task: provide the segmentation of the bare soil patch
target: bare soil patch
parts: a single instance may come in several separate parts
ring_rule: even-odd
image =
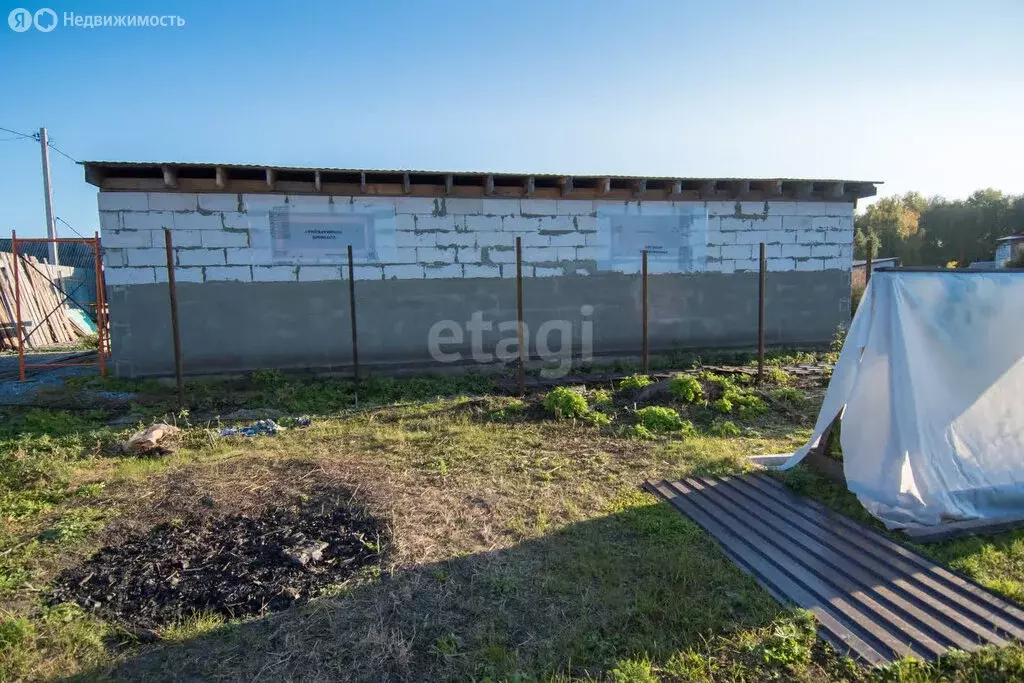
[[[52,602],[72,601],[106,618],[135,627],[152,628],[170,624],[199,612],[215,612],[232,619],[286,609],[315,595],[327,586],[345,581],[362,568],[380,561],[382,528],[374,518],[352,503],[352,493],[342,488],[320,488],[292,505],[271,507],[256,514],[232,514],[159,524],[145,533],[133,535],[118,544],[103,547],[83,563],[61,573],[55,581]]]

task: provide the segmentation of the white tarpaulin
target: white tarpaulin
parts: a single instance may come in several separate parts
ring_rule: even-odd
[[[944,520],[989,519],[1024,513],[1024,274],[991,272],[964,273],[880,271],[873,276],[852,323],[832,377],[810,443],[793,454],[781,469],[795,466],[820,440],[823,432],[843,409],[841,440],[846,481],[863,505],[890,528],[938,524]]]

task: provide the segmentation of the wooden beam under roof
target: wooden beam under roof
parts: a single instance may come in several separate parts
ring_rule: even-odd
[[[163,165],[161,168],[164,186],[167,188],[178,188],[178,179],[176,169],[168,165]]]
[[[531,175],[527,177],[525,183],[525,195],[529,196],[534,194],[536,189],[535,184],[535,176]]]
[[[273,168],[265,168],[265,175],[266,185],[269,189],[274,190],[276,186],[276,170]]]
[[[217,166],[215,170],[215,183],[218,189],[223,190],[227,188],[228,183],[227,170],[222,166]]]

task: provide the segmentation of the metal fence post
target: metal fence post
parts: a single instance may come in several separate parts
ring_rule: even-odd
[[[647,374],[649,370],[649,352],[648,329],[648,251],[643,249],[642,254],[642,373]]]
[[[170,307],[176,378],[177,393],[179,409],[184,407],[184,390],[179,328],[173,248],[171,232],[169,228],[164,228]]]
[[[762,242],[760,245],[759,264],[759,291],[758,314],[758,369],[757,380],[758,384],[763,383],[765,354],[765,308],[766,286],[766,245]]]
[[[351,244],[347,246],[349,290],[353,365],[353,380],[354,402],[356,408],[358,408],[358,392],[359,374],[357,334],[356,305],[354,283],[353,251]]]
[[[517,236],[515,240],[516,266],[517,317],[518,364],[518,382],[520,396],[525,395],[525,363],[524,334],[523,307],[522,270],[522,254],[521,237]]]

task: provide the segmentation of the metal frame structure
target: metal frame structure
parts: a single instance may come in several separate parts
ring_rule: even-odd
[[[102,377],[106,375],[106,362],[110,354],[105,292],[102,265],[100,240],[98,232],[91,238],[18,238],[12,230],[11,242],[14,265],[15,305],[16,330],[19,362],[19,381],[25,381],[26,368],[85,367],[98,366]],[[19,244],[44,243],[54,245],[55,250],[60,243],[76,243],[89,245],[93,251],[96,282],[96,301],[84,303],[93,306],[96,312],[96,322],[98,339],[97,360],[93,362],[74,362],[30,363],[25,361],[25,341],[35,330],[26,335],[24,322],[22,318],[20,272],[22,264],[28,267],[36,268],[31,263],[23,259],[19,260]],[[83,302],[76,302],[60,285],[52,284],[62,296],[60,304],[72,300],[84,309]],[[49,318],[55,310],[48,313],[42,322]]]

